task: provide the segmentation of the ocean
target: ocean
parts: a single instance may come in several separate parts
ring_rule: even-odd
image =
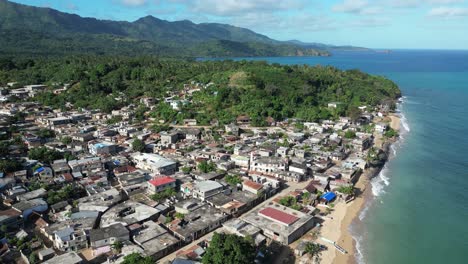
[[[274,63],[286,64],[329,65],[342,69],[359,69],[368,73],[386,76],[398,84],[404,96],[399,108],[402,116],[402,132],[401,140],[393,146],[391,158],[379,175],[372,180],[372,196],[367,202],[364,209],[350,228],[357,245],[358,251],[356,258],[359,263],[377,264],[412,263],[438,264],[443,263],[468,263],[468,153],[468,103],[468,51],[404,50],[395,50],[389,53],[336,51],[332,57],[300,57],[244,58],[250,60],[264,60]]]

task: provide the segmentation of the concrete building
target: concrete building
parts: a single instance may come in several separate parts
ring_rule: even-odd
[[[105,141],[96,143],[95,142],[88,144],[88,148],[90,153],[93,155],[112,154],[116,153],[117,151],[117,145],[111,142],[108,142]]]
[[[127,241],[130,239],[130,235],[129,231],[126,227],[119,223],[106,227],[97,229],[93,229],[89,231],[90,246],[94,249],[95,255],[99,255],[99,254],[111,251],[111,247],[113,243]]]
[[[38,213],[42,213],[46,211],[48,209],[48,205],[46,201],[41,198],[36,198],[38,199],[34,199],[26,201],[22,201],[15,204],[13,204],[12,208],[17,210],[21,212],[22,216],[25,220],[34,212]]]
[[[103,163],[102,163],[100,158],[98,157],[89,157],[91,158],[87,158],[76,160],[72,160],[68,162],[68,164],[73,172],[77,172],[86,173],[94,170],[98,170],[103,169]]]
[[[168,254],[176,249],[180,242],[178,239],[173,236],[165,229],[158,224],[152,221],[148,221],[143,223],[140,229],[136,233],[133,237],[133,241],[137,244],[143,248],[144,252],[147,256],[151,256],[156,260]]]
[[[184,220],[176,224],[168,227],[173,231],[175,236],[179,238],[185,242],[189,242],[195,240],[217,228],[230,217],[229,216],[214,208],[206,204],[202,204],[198,201],[192,199],[183,201],[175,205],[176,212],[185,213]]]
[[[136,167],[141,169],[148,170],[156,174],[165,175],[169,175],[174,174],[177,170],[177,164],[175,161],[168,159],[156,154],[144,153],[135,153],[132,157],[134,162],[136,163]]]
[[[146,205],[141,203],[135,202],[130,200],[122,203],[118,204],[111,208],[107,211],[101,216],[101,220],[100,227],[106,227],[115,224],[120,223],[125,226],[130,225],[136,223],[143,222],[151,219],[155,219],[159,216],[160,210]]]
[[[250,170],[260,172],[270,173],[276,171],[286,171],[288,167],[288,160],[284,158],[278,157],[257,157],[252,154],[251,156],[250,165]]]
[[[43,262],[43,264],[79,264],[84,263],[83,259],[76,253],[74,252],[70,252],[65,254],[56,256],[52,258],[47,261]]]
[[[278,204],[273,202],[270,202],[264,206],[251,211],[243,216],[243,220],[261,229],[262,229],[264,235],[272,239],[285,245],[287,245],[298,239],[314,226],[314,221],[313,216],[295,210]]]
[[[192,196],[199,199],[203,201],[208,198],[219,193],[223,192],[224,186],[221,184],[215,181],[207,180],[209,181],[200,181],[195,183],[192,193]]]
[[[161,177],[156,177],[151,180],[147,182],[148,188],[147,187],[148,191],[149,192],[153,194],[161,192],[169,188],[175,188],[176,186],[176,180],[168,176],[165,176]]]
[[[245,180],[243,183],[243,190],[246,191],[250,192],[257,195],[261,193],[263,190],[263,185],[259,183],[253,182],[255,181]]]
[[[61,251],[77,251],[87,247],[87,238],[86,234],[84,230],[80,228],[75,229],[74,227],[70,226],[55,232],[54,237],[54,247]]]

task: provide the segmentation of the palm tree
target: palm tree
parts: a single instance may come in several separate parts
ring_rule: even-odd
[[[320,245],[319,245],[315,243],[309,242],[306,244],[305,251],[305,252],[311,256],[313,258],[315,258],[315,261],[318,262],[320,258],[319,258],[321,254],[321,250]]]
[[[120,252],[123,247],[123,243],[121,241],[117,241],[115,242],[111,245],[111,248],[116,252]]]

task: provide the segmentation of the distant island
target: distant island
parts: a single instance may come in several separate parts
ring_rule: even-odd
[[[315,43],[314,45],[292,41],[278,41],[244,28],[218,23],[204,23],[196,24],[187,20],[171,22],[148,15],[133,22],[120,21],[100,20],[93,18],[84,18],[74,14],[64,13],[53,9],[28,6],[15,3],[4,0],[0,0],[0,54],[58,55],[83,54],[108,55],[144,55],[180,57],[228,57],[275,56],[331,56],[331,50],[341,47]]]

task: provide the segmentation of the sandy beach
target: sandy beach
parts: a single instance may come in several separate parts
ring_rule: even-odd
[[[321,236],[336,242],[348,252],[348,254],[341,254],[333,247],[330,248],[322,253],[321,264],[351,264],[356,263],[355,253],[356,254],[355,242],[350,232],[349,227],[359,214],[366,202],[366,197],[368,197],[370,188],[369,181],[369,175],[373,171],[366,170],[361,176],[355,186],[357,190],[358,195],[355,200],[348,204],[341,202],[336,205],[333,212],[329,215],[334,219],[329,219],[324,222],[321,232]],[[400,118],[395,115],[389,115],[391,128],[399,131],[400,127]],[[318,243],[326,244],[320,238]]]

